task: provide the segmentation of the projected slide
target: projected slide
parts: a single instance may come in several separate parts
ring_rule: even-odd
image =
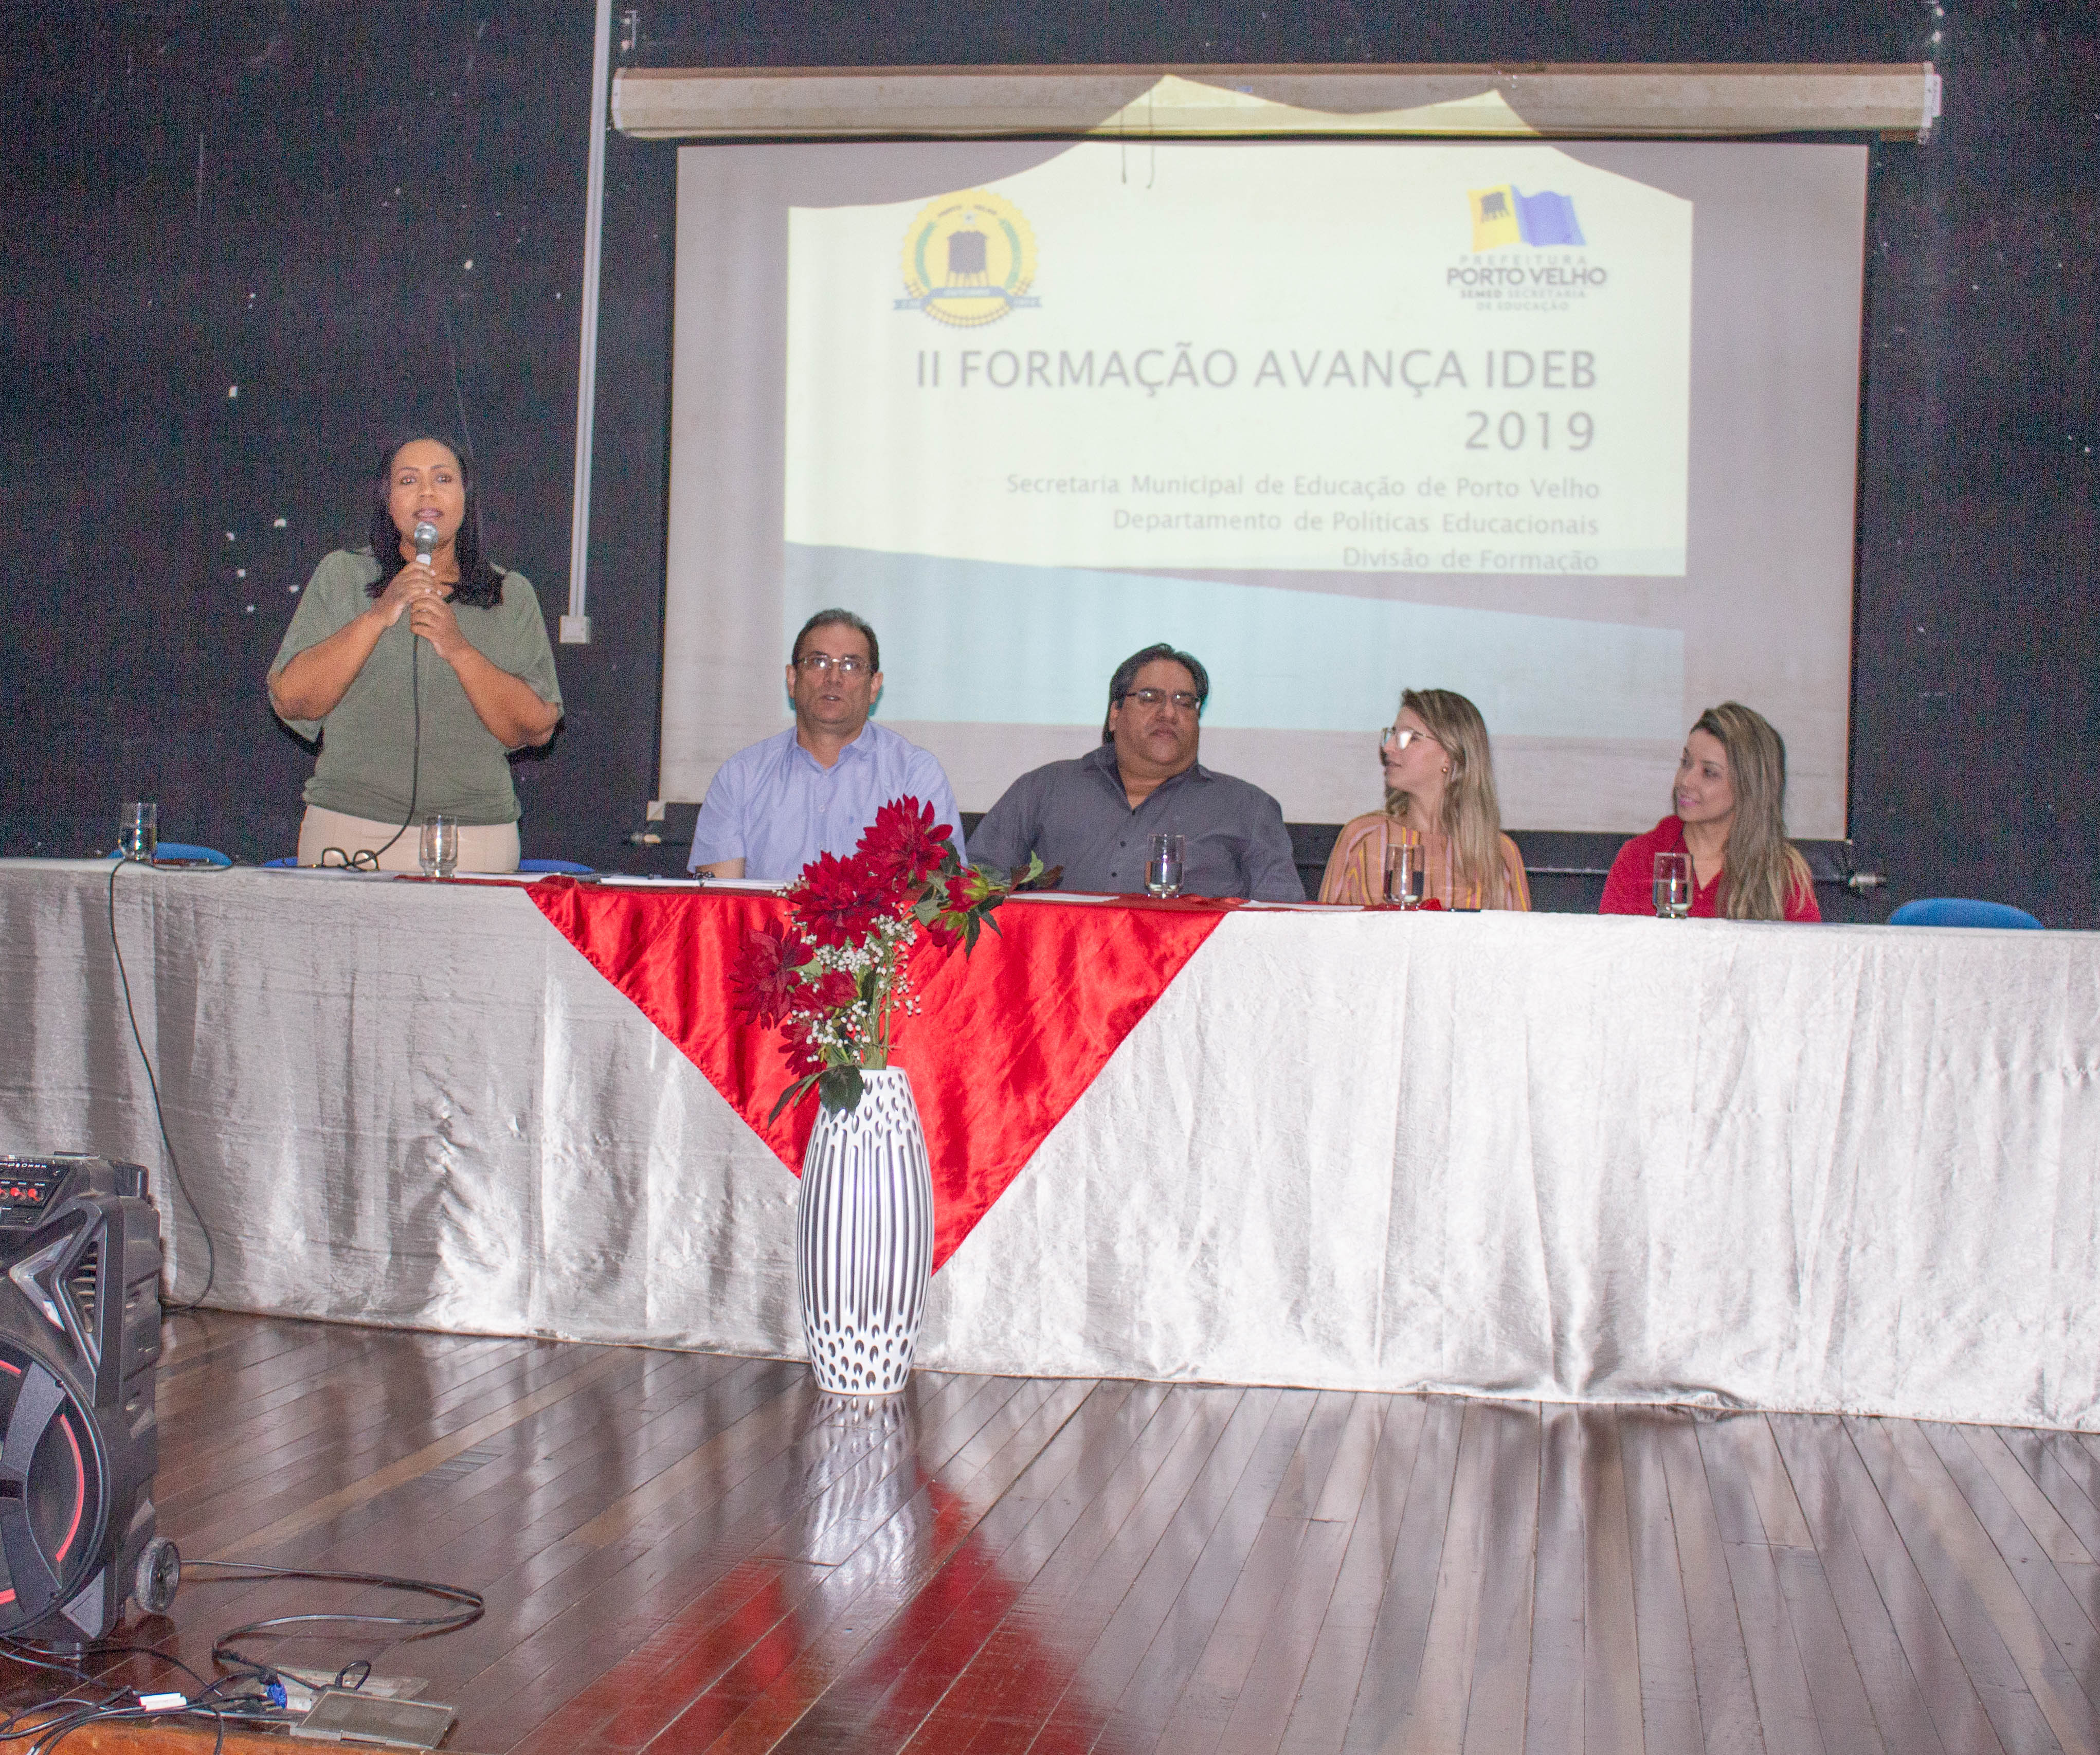
[[[814,610],[845,605],[876,625],[886,677],[878,717],[941,758],[964,809],[985,809],[1019,773],[1097,740],[1110,671],[1132,650],[1162,639],[1198,653],[1211,671],[1202,757],[1273,792],[1292,821],[1339,822],[1380,802],[1374,739],[1406,686],[1455,688],[1480,705],[1493,735],[1506,819],[1513,828],[1642,829],[1662,814],[1683,732],[1703,707],[1730,698],[1758,705],[1788,738],[1794,832],[1844,832],[1864,150],[1852,147],[1665,143],[1088,142],[704,147],[681,151],[660,796],[696,800],[721,759],[790,721],[779,672],[792,633]]]
[[[793,543],[1062,567],[1679,575],[1684,572],[1692,214],[1689,201],[1566,159],[1551,161],[1554,189],[1529,188],[1501,170],[1547,170],[1536,155],[1445,147],[1395,155],[1346,146],[1251,155],[1198,154],[1176,162],[1171,201],[1119,179],[1117,148],[1085,145],[1024,174],[922,203],[796,210],[789,217],[786,537]]]

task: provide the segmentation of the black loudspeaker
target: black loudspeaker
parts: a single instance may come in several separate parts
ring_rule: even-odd
[[[161,1251],[157,1215],[145,1198],[145,1172],[139,1166],[81,1155],[0,1158],[0,1636],[72,1646],[105,1636],[119,1621],[127,1596],[157,1613],[172,1598],[180,1567],[172,1545],[157,1537],[152,1491],[158,1461],[154,1372],[160,1354]]]

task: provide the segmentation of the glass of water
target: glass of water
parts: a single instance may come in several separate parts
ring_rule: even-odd
[[[1423,898],[1425,884],[1424,848],[1419,840],[1407,840],[1392,842],[1386,848],[1384,866],[1384,901],[1409,910],[1418,906]]]
[[[1690,855],[1683,852],[1660,852],[1655,855],[1653,873],[1653,897],[1656,917],[1661,919],[1683,919],[1688,915],[1692,900],[1692,872]]]
[[[458,823],[455,818],[442,814],[434,814],[426,818],[421,828],[419,855],[422,874],[427,877],[451,878],[456,871],[458,857]]]
[[[1147,892],[1154,897],[1171,897],[1178,895],[1182,887],[1185,848],[1185,834],[1162,832],[1149,836],[1145,874]]]
[[[121,804],[118,849],[123,859],[150,862],[155,857],[157,847],[157,804],[148,801],[126,801]]]

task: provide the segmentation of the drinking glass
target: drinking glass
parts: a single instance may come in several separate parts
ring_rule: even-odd
[[[1384,900],[1407,910],[1418,906],[1423,898],[1424,884],[1423,846],[1418,841],[1405,840],[1390,843],[1386,849],[1384,867]]]
[[[433,814],[425,818],[421,829],[419,853],[421,870],[426,877],[451,878],[456,871],[458,856],[458,824],[457,819],[443,814]]]
[[[155,857],[157,846],[157,803],[147,801],[124,801],[120,807],[119,851],[123,859],[150,862]]]
[[[1653,873],[1653,897],[1656,916],[1660,919],[1683,919],[1688,915],[1692,898],[1691,856],[1683,852],[1660,852],[1655,855]]]
[[[1156,897],[1177,897],[1182,886],[1186,836],[1183,834],[1161,832],[1149,836],[1145,875],[1148,893]]]

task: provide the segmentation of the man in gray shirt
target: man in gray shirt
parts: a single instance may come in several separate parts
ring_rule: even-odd
[[[1208,694],[1208,674],[1195,657],[1160,643],[1132,655],[1114,673],[1101,746],[1077,760],[1052,763],[1023,775],[1006,791],[969,839],[971,858],[990,867],[1025,865],[1031,852],[1063,870],[1061,888],[1083,893],[1142,893],[1148,840],[1156,832],[1185,835],[1184,893],[1302,902],[1305,897],[1279,806],[1274,798],[1246,782],[1207,769],[1196,761],[1200,714]]]

